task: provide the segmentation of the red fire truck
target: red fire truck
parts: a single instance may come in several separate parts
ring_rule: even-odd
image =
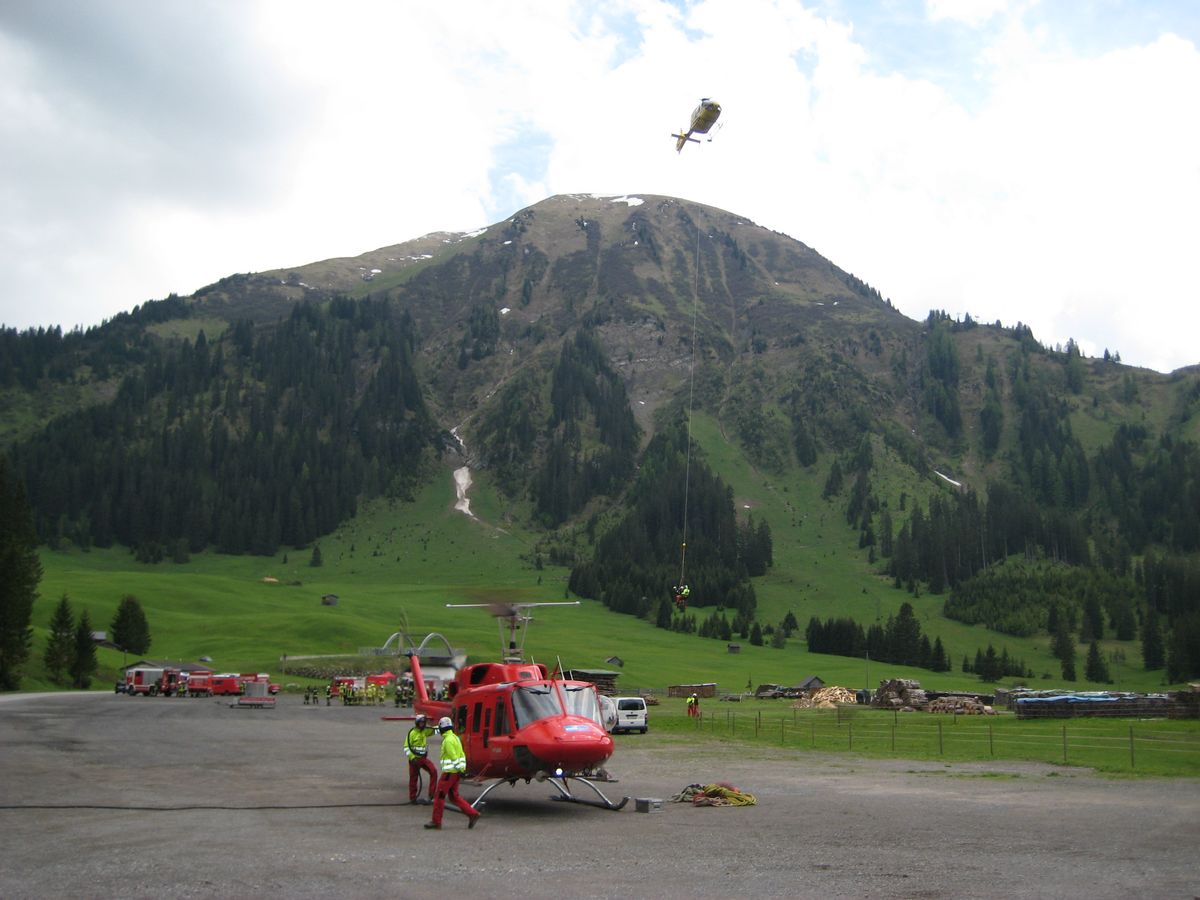
[[[125,671],[125,693],[132,696],[144,694],[154,696],[160,692],[160,687],[164,672],[162,667],[143,667],[139,666]]]

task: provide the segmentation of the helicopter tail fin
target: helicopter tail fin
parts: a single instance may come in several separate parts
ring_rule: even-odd
[[[410,656],[410,663],[412,671],[413,685],[417,704],[426,704],[430,701],[418,658],[415,654]]]
[[[700,143],[700,141],[690,136],[691,132],[690,131],[685,133],[674,133],[670,136],[677,138],[676,148],[678,154],[687,142]]]

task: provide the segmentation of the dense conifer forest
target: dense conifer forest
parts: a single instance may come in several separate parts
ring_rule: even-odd
[[[124,544],[149,561],[214,547],[223,552],[271,555],[282,545],[303,546],[354,514],[361,496],[404,495],[421,479],[426,454],[436,445],[438,431],[428,413],[412,366],[413,336],[408,317],[395,315],[386,302],[335,300],[326,308],[301,303],[277,328],[256,329],[246,321],[235,323],[224,338],[210,344],[202,331],[195,341],[148,341],[136,351],[143,363],[124,378],[112,402],[94,405],[59,418],[12,451],[13,466],[27,487],[39,537],[52,545],[66,539],[80,546]]]

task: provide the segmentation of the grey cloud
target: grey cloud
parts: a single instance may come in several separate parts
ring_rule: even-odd
[[[71,190],[71,181],[86,196],[88,179],[116,180],[131,193],[164,192],[196,202],[218,202],[271,188],[259,180],[261,157],[285,151],[289,136],[301,120],[298,93],[288,87],[243,34],[237,3],[52,2],[0,6],[0,32],[33,58],[32,104],[43,104],[59,126],[47,133],[26,135],[41,142],[9,145],[16,162],[34,182],[42,172],[67,181],[58,191]]]

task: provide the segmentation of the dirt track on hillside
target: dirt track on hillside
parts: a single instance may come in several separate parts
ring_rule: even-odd
[[[405,806],[407,777],[399,749],[405,725],[379,721],[384,708],[309,707],[287,696],[271,711],[232,710],[226,701],[74,695],[0,697],[0,827],[8,837],[0,870],[0,897],[68,897],[496,897],[775,897],[1088,897],[1190,898],[1200,895],[1200,780],[1108,780],[1080,770],[1031,764],[953,765],[753,751],[647,735],[621,736],[610,768],[621,782],[604,786],[607,794],[667,799],[691,782],[727,781],[757,796],[757,805],[744,808],[700,808],[667,802],[656,813],[612,812],[553,802],[547,785],[502,786],[489,795],[480,826],[469,832],[461,816],[448,813],[444,831],[424,831],[428,808]]]

